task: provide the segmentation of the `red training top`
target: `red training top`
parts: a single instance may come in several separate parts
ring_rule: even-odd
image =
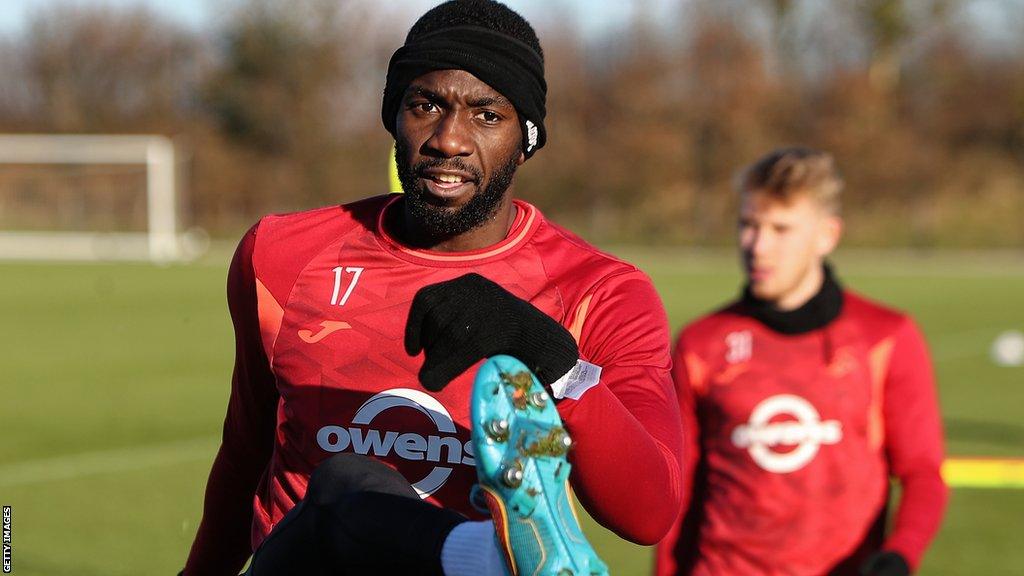
[[[846,291],[841,315],[822,328],[798,335],[779,334],[744,313],[738,303],[698,320],[683,330],[674,353],[674,377],[684,419],[684,437],[695,449],[686,452],[684,499],[693,492],[689,510],[658,547],[656,575],[788,575],[855,574],[867,555],[882,548],[897,551],[915,568],[940,524],[949,491],[940,476],[943,442],[932,368],[922,336],[909,317]],[[890,474],[900,482],[902,495],[891,534],[884,535]]]
[[[252,551],[305,493],[308,477],[317,464],[338,451],[352,451],[373,456],[397,469],[431,502],[479,518],[468,499],[476,476],[469,430],[469,400],[474,367],[439,392],[429,394],[416,379],[423,357],[409,357],[403,349],[404,322],[417,289],[473,272],[484,275],[556,319],[576,337],[582,358],[603,368],[599,383],[577,400],[565,399],[557,407],[575,443],[571,481],[579,500],[598,521],[626,539],[651,545],[664,536],[679,514],[681,499],[682,434],[676,396],[671,381],[668,324],[663,306],[649,279],[633,266],[597,250],[544,218],[534,206],[516,200],[517,217],[505,240],[487,248],[463,254],[407,249],[384,232],[383,213],[402,197],[391,195],[295,214],[265,217],[244,236],[231,265],[228,282],[229,305],[236,333],[236,361],[223,439],[209,478],[203,518],[185,570],[185,575],[235,575]]]

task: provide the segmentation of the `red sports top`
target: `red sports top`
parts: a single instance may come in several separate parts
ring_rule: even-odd
[[[932,369],[923,337],[909,317],[846,291],[841,314],[825,327],[795,336],[774,332],[733,305],[686,326],[675,347],[673,373],[684,419],[684,438],[695,449],[686,451],[684,501],[692,495],[689,510],[658,547],[656,573],[661,576],[676,574],[715,575],[798,575],[855,574],[867,555],[882,548],[900,552],[914,568],[939,526],[949,491],[940,476],[943,442]],[[902,492],[895,523],[887,538],[884,533],[890,474],[898,479]],[[695,445],[699,433],[699,455]]]
[[[488,277],[559,321],[577,340],[582,358],[603,368],[599,383],[577,400],[563,399],[557,407],[574,441],[572,484],[581,503],[598,521],[626,539],[651,545],[662,538],[677,518],[681,503],[682,437],[678,404],[671,380],[668,325],[663,306],[649,279],[633,266],[601,252],[549,221],[532,205],[516,200],[517,216],[505,240],[488,248],[460,254],[407,249],[388,235],[382,225],[384,211],[402,196],[392,195],[295,214],[265,217],[245,235],[234,257],[228,277],[228,299],[236,335],[236,360],[222,442],[208,481],[203,518],[186,567],[186,575],[234,575],[281,518],[305,493],[308,477],[317,464],[338,451],[352,451],[376,457],[397,469],[426,497],[439,505],[479,518],[468,499],[476,476],[469,430],[469,400],[474,368],[457,378],[439,393],[426,392],[416,377],[424,357],[409,357],[403,349],[404,327],[413,296],[419,288],[474,271]]]

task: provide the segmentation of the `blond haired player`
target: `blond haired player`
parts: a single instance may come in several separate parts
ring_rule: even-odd
[[[944,449],[931,362],[921,334],[909,316],[869,300],[843,287],[826,261],[841,237],[840,199],[842,184],[830,154],[805,147],[773,151],[744,170],[739,185],[741,204],[737,231],[741,260],[747,282],[741,298],[685,327],[674,350],[674,378],[683,413],[686,442],[696,443],[684,475],[691,502],[688,511],[658,549],[657,574],[744,575],[788,575],[855,574],[894,576],[912,573],[939,526],[948,494],[939,472]],[[892,477],[898,482],[902,493],[891,530],[885,530]]]

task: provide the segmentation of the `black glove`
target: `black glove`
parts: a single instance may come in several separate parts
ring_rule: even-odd
[[[904,557],[899,553],[892,551],[880,551],[869,557],[861,566],[860,573],[864,576],[909,576],[911,572],[910,566]]]
[[[529,303],[515,296],[497,284],[475,273],[470,273],[455,279],[420,288],[413,301],[406,326],[405,349],[412,356],[425,351],[425,361],[419,373],[419,380],[426,389],[436,391],[443,389],[450,381],[482,359],[499,354],[508,354],[522,361],[537,377],[542,384],[548,386],[573,368],[579,357],[578,347],[572,336],[564,327]]]

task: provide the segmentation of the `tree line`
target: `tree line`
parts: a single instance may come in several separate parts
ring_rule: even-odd
[[[690,0],[673,4],[635,1],[630,19],[610,34],[588,32],[568,5],[554,2],[542,18],[534,19],[546,53],[549,145],[520,170],[516,192],[584,236],[599,242],[712,245],[730,242],[736,199],[731,187],[737,169],[774,147],[801,143],[834,151],[847,185],[844,209],[849,225],[848,241],[856,245],[1024,247],[1024,47],[1019,38],[989,38],[985,19],[1015,19],[1024,30],[1024,6],[1015,1],[989,2],[970,26],[973,3],[966,0],[825,0],[810,4],[787,0]],[[259,215],[353,200],[387,191],[386,166],[391,143],[378,118],[387,60],[416,14],[375,2],[241,0],[203,30],[189,29],[147,9],[60,5],[32,13],[23,31],[0,40],[0,132],[105,133],[157,133],[172,136],[186,154],[187,219],[217,236],[235,236]]]

